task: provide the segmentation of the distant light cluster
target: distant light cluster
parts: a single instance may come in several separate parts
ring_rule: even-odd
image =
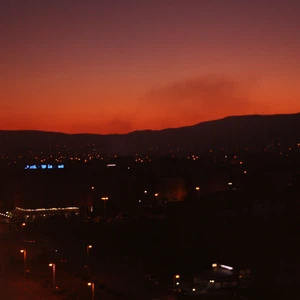
[[[57,208],[42,208],[32,209],[28,209],[17,207],[14,208],[17,210],[28,212],[32,212],[45,211],[52,211],[69,210],[79,210],[79,207],[73,207]]]
[[[2,213],[0,213],[0,217],[1,216],[8,218],[12,218],[10,215]]]

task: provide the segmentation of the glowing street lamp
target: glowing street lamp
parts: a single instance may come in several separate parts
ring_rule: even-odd
[[[181,279],[180,278],[180,275],[178,274],[177,273],[174,277],[174,287],[177,285],[179,285],[179,282],[175,280]]]
[[[156,193],[154,195],[155,197],[159,197],[157,196],[160,194]]]
[[[53,288],[55,289],[56,284],[55,279],[56,271],[56,267],[55,263],[51,263],[50,262],[49,267],[52,267],[52,276]]]
[[[24,230],[25,225],[26,227],[26,223],[22,223],[21,226],[22,233]]]
[[[21,252],[20,253],[24,254],[23,255],[24,263],[24,275],[26,278],[27,264],[27,251],[23,249],[19,251]]]
[[[195,189],[197,191],[197,195],[199,198],[200,194],[200,187],[198,186],[197,185]]]
[[[88,282],[87,285],[91,287],[92,293],[92,298],[90,299],[94,300],[94,290],[95,292],[94,286],[94,282]]]
[[[86,247],[87,261],[87,267],[89,267],[89,252],[91,248],[92,250],[92,245],[87,245]]]
[[[92,245],[87,245],[86,248],[86,258],[87,266],[86,264],[88,275],[90,275],[89,259],[89,253],[91,248],[92,250]]]
[[[102,202],[103,200],[104,210],[104,214],[106,217],[106,203],[109,199],[109,197],[101,197]]]

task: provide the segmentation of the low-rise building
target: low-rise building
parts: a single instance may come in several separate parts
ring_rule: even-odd
[[[232,267],[225,265],[213,263],[211,268],[201,273],[194,276],[194,283],[198,290],[216,290],[235,287],[238,285],[238,281],[239,275]]]

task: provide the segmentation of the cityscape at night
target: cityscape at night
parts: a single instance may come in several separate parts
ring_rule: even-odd
[[[80,0],[22,1],[5,1],[0,7],[1,26],[0,111],[0,299],[7,300],[222,300],[297,299],[299,272],[300,154],[300,77],[299,2],[291,0],[214,1],[174,0]]]

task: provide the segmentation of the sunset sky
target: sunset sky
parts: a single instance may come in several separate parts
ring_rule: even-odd
[[[300,1],[292,0],[96,0],[7,0],[0,4],[0,61],[0,129],[33,129],[74,133],[124,133],[136,130],[184,126],[231,115],[254,114],[291,113],[300,112]]]

